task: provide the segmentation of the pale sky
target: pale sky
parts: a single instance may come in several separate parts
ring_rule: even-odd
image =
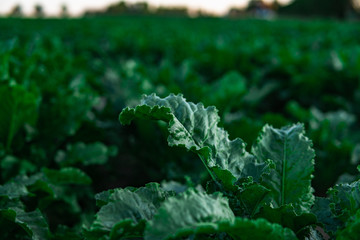
[[[43,7],[46,14],[51,15],[57,15],[60,11],[61,6],[64,4],[68,7],[69,12],[74,15],[78,15],[82,13],[85,9],[100,9],[110,4],[119,2],[119,0],[48,0],[0,0],[0,14],[9,13],[13,6],[20,4],[25,14],[32,14],[35,4],[41,4]],[[203,10],[219,14],[225,13],[229,8],[233,6],[238,7],[243,7],[247,5],[248,0],[149,0],[147,1],[150,5],[157,6],[186,6],[192,9],[203,9]],[[142,1],[140,0],[127,0],[126,2],[132,3]],[[280,3],[286,3],[291,0],[279,0]],[[271,2],[274,0],[265,0],[265,2]]]

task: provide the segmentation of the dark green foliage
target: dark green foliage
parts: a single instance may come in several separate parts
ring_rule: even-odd
[[[124,17],[120,18],[72,19],[0,19],[0,239],[160,239],[315,239],[328,238],[351,239],[359,233],[359,174],[356,169],[360,162],[359,146],[360,134],[358,123],[360,96],[359,73],[360,66],[359,31],[355,24],[334,22],[268,21],[215,19],[145,18]],[[120,122],[131,126],[120,126],[117,117],[120,111]],[[139,102],[141,94],[147,95]]]
[[[345,235],[354,230],[357,220],[352,221],[355,212],[359,207],[359,186],[358,181],[350,184],[337,185],[329,191],[329,198],[317,201],[318,205],[314,206],[315,197],[311,185],[312,173],[314,169],[314,152],[311,141],[304,134],[304,127],[300,124],[296,124],[277,129],[267,125],[263,128],[257,141],[252,149],[253,156],[246,152],[243,145],[238,145],[232,150],[232,144],[241,139],[230,141],[224,129],[218,129],[217,111],[211,108],[205,108],[199,104],[188,103],[181,95],[170,95],[163,99],[153,95],[143,97],[140,105],[134,108],[124,108],[119,117],[121,123],[128,124],[136,118],[167,121],[169,134],[168,141],[169,146],[182,147],[197,154],[206,167],[213,181],[209,183],[207,190],[211,192],[223,192],[229,199],[225,208],[218,206],[202,193],[198,196],[193,191],[182,193],[179,199],[168,199],[159,210],[153,221],[149,219],[148,227],[144,234],[145,239],[172,239],[195,234],[210,234],[225,232],[233,239],[244,239],[248,238],[246,231],[239,233],[231,228],[223,227],[221,217],[225,214],[225,221],[232,222],[236,215],[253,219],[265,219],[270,222],[282,225],[288,232],[280,231],[278,238],[285,239],[292,239],[321,238],[314,227],[318,224],[322,224],[329,230],[329,234],[333,234],[332,229],[344,229],[343,225],[338,222],[339,219],[350,226],[338,233]],[[259,236],[252,234],[253,238],[265,238],[270,236],[258,231]],[[277,225],[272,225],[271,230],[276,232]]]

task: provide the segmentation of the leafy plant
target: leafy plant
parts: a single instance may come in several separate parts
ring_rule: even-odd
[[[125,108],[121,113],[119,119],[124,124],[128,124],[136,118],[166,121],[169,130],[168,142],[170,146],[182,147],[198,155],[211,177],[205,190],[196,190],[190,187],[185,192],[177,193],[161,190],[160,185],[153,184],[143,188],[127,190],[118,189],[101,193],[97,198],[100,203],[101,208],[92,227],[86,232],[97,233],[88,236],[119,238],[133,236],[149,239],[174,239],[184,237],[200,239],[204,237],[219,239],[303,239],[313,237],[321,238],[321,234],[317,233],[316,226],[324,226],[327,220],[321,218],[327,210],[333,220],[330,227],[336,231],[339,236],[351,231],[356,223],[356,211],[360,196],[356,193],[359,189],[358,182],[346,185],[337,185],[333,190],[329,190],[329,198],[324,200],[327,207],[322,208],[318,206],[313,210],[315,199],[311,185],[312,173],[314,169],[314,153],[311,142],[304,134],[304,128],[300,123],[276,129],[266,124],[250,154],[245,149],[245,143],[240,139],[230,140],[226,131],[218,126],[219,119],[216,108],[188,102],[180,95],[170,95],[164,99],[153,95],[143,97],[141,104],[133,108]],[[349,224],[345,230],[338,221]],[[334,233],[328,230],[329,235]]]
[[[0,18],[0,194],[0,239],[148,239],[154,238],[203,239],[285,238],[314,239],[328,238],[351,239],[358,235],[359,217],[359,174],[356,170],[360,157],[359,110],[360,90],[358,78],[360,66],[360,51],[357,25],[345,22],[323,21],[276,20],[272,21],[220,19],[162,19],[133,16],[117,18],[86,18],[61,20]],[[122,111],[121,121],[128,123],[133,120],[131,127],[120,126],[115,116],[126,106],[133,107]],[[189,101],[213,105],[218,109],[188,102],[179,95],[166,96],[170,93],[183,93]],[[161,97],[148,96],[139,104],[139,95],[153,93]],[[168,143],[175,148],[164,147]],[[145,184],[152,181],[162,182]]]

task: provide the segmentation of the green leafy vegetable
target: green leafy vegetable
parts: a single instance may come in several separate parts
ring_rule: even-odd
[[[196,193],[191,191],[184,194],[179,198],[171,198],[164,203],[152,221],[150,221],[146,229],[145,236],[145,240],[154,240],[156,239],[163,240],[176,237],[186,236],[192,233],[192,231],[198,227],[205,227],[205,224],[211,225],[211,223],[215,224],[220,221],[220,222],[225,220],[232,221],[235,217],[228,204],[227,200],[220,196],[212,196],[201,193]]]
[[[32,239],[37,240],[48,239],[50,235],[47,222],[46,221],[42,214],[38,209],[34,211],[30,212],[25,212],[24,210],[17,208],[10,208],[6,209],[0,209],[0,215],[1,217],[18,225],[26,231],[26,232]]]
[[[355,170],[360,161],[360,128],[357,123],[360,118],[360,42],[358,25],[351,22],[284,20],[265,21],[248,19],[206,18],[197,19],[125,16],[118,18],[88,17],[73,19],[38,19],[19,18],[19,7],[12,12],[16,17],[0,17],[0,239],[102,240],[155,238],[191,240],[278,239],[357,239],[359,226],[359,172]],[[162,8],[155,13],[142,4],[133,6],[111,5],[105,12],[112,14],[119,10],[146,11],[147,15],[164,13]],[[126,106],[119,119],[125,123],[134,122],[130,127],[121,126],[115,116]],[[145,97],[139,105],[139,95],[153,93],[158,94]],[[288,6],[278,6],[279,15]],[[166,136],[169,145],[181,148],[166,148]],[[152,181],[162,182],[136,187]],[[184,93],[188,101],[180,95],[167,95]],[[261,136],[257,138],[259,132],[265,124]],[[357,17],[353,8],[351,18]],[[149,123],[146,119],[159,120]]]
[[[271,202],[276,208],[288,204],[292,204],[297,212],[309,212],[315,200],[311,185],[312,173],[314,170],[314,158],[315,154],[312,148],[312,143],[304,134],[304,129],[302,124],[292,125],[281,129],[275,129],[269,126],[264,127],[256,145],[252,149],[253,154],[263,163],[269,159],[273,161],[275,167],[270,174],[263,177],[262,184],[271,190]]]
[[[171,95],[163,99],[160,98],[155,95],[151,95],[143,98],[141,105],[134,108],[125,108],[121,113],[119,117],[121,123],[128,124],[135,118],[140,118],[158,120],[164,121],[168,123],[168,130],[170,134],[168,138],[168,142],[170,146],[180,146],[197,153],[213,177],[222,181],[227,185],[230,185],[238,179],[250,176],[257,180],[261,177],[267,167],[267,163],[258,163],[254,156],[245,151],[245,143],[240,139],[230,140],[227,132],[223,129],[217,126],[219,119],[216,108],[212,107],[205,108],[202,104],[189,103],[180,95]],[[229,176],[228,172],[232,173]]]
[[[192,234],[213,234],[225,232],[235,239],[296,239],[294,233],[288,229],[284,229],[279,225],[270,223],[263,219],[253,220],[249,220],[235,217],[228,204],[227,200],[220,195],[208,195],[190,191],[177,198],[171,198],[164,202],[162,206],[154,217],[149,223],[146,228],[145,235],[145,240],[161,240],[179,238],[183,236],[188,236]]]
[[[360,210],[358,210],[354,217],[347,223],[345,228],[343,230],[339,231],[337,235],[337,239],[342,240],[353,240],[357,239],[360,235]]]
[[[315,203],[312,209],[312,211],[316,216],[319,223],[323,224],[326,231],[327,232],[331,234],[335,233],[340,226],[342,225],[340,220],[336,218],[335,214],[331,211],[330,204],[331,203],[330,199],[317,197],[315,201]]]
[[[145,227],[144,223],[152,218],[163,201],[174,194],[171,192],[166,192],[160,188],[159,184],[153,183],[149,183],[145,187],[137,188],[115,189],[103,192],[96,195],[97,204],[101,207],[97,214],[96,219],[91,227],[90,232],[96,233],[103,232],[112,232],[112,234],[121,235],[141,235]]]
[[[332,203],[331,206],[334,213],[344,222],[346,222],[348,218],[355,215],[357,211],[360,207],[360,179],[350,184],[343,184],[337,185],[333,188],[329,190],[330,199]]]

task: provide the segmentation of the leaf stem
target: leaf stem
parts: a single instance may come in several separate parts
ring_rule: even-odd
[[[285,136],[284,142],[284,146],[283,150],[284,154],[283,158],[282,175],[282,179],[281,196],[281,200],[280,204],[283,205],[285,200],[285,187],[286,171],[286,157],[287,159],[286,152],[287,139]]]
[[[218,183],[218,182],[215,176],[211,170],[210,170],[202,156],[199,154],[198,155],[200,158],[203,164],[207,170],[212,179],[217,183]]]

